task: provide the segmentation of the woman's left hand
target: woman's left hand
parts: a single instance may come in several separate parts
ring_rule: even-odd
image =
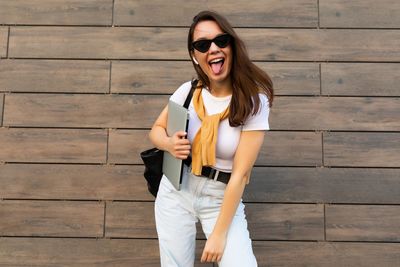
[[[224,250],[226,242],[226,235],[222,234],[217,234],[213,232],[209,237],[206,242],[201,258],[201,262],[218,262],[221,260]]]

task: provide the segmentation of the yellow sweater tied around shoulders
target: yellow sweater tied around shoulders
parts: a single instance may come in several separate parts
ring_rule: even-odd
[[[228,117],[229,113],[229,109],[230,105],[221,113],[211,115],[207,115],[206,112],[201,94],[202,90],[201,82],[199,80],[199,84],[193,94],[193,102],[194,108],[198,116],[201,121],[201,126],[196,135],[193,141],[192,146],[192,173],[196,175],[201,175],[201,171],[203,166],[214,166],[216,163],[216,146],[218,134],[218,129],[220,121]]]

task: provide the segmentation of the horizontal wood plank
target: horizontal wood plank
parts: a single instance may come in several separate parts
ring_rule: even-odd
[[[60,94],[7,94],[5,98],[4,119],[3,124],[8,126],[51,127],[74,127],[151,128],[158,115],[167,103],[169,96],[147,95],[116,95]],[[278,130],[357,130],[380,131],[400,131],[400,123],[398,116],[400,109],[400,98],[348,97],[300,97],[280,96],[276,98],[270,114],[270,121],[271,129]]]
[[[45,27],[41,26],[33,27],[23,27],[13,26],[10,31],[9,56],[13,58],[27,57],[32,58],[65,58],[136,59],[189,59],[186,46],[187,28],[117,27],[108,28],[98,27]],[[236,30],[248,46],[251,59],[273,61],[277,60],[304,61],[381,61],[396,62],[400,61],[398,50],[400,31],[392,30],[317,29],[283,29],[241,28]]]
[[[276,97],[271,110],[270,117],[270,127],[275,130],[356,130],[379,131],[400,131],[400,122],[399,118],[400,110],[400,98],[350,97]]]
[[[85,266],[90,267],[100,267],[113,266],[126,267],[139,266],[160,267],[160,261],[158,240],[138,239],[98,239],[64,238],[10,238],[4,237],[0,239],[1,256],[0,259],[0,266],[44,266],[49,265],[71,267]],[[201,254],[205,244],[204,240],[196,241],[195,267],[213,267],[212,263],[200,263]]]
[[[320,95],[320,77],[319,64],[313,63],[289,62],[291,63],[281,62],[255,62],[255,64],[265,71],[270,77],[273,83],[274,91],[274,95]]]
[[[263,239],[302,240],[324,240],[324,230],[323,205],[313,205],[295,204],[291,205],[279,204],[261,204],[245,203],[245,212],[248,223],[249,231],[252,239],[257,240]],[[144,202],[113,202],[106,205],[106,222],[105,231],[106,237],[117,238],[152,238],[157,237],[154,215],[154,203]],[[197,223],[197,239],[206,239],[200,224],[201,223]]]
[[[254,241],[253,244],[255,254],[258,260],[259,266],[282,266],[299,267],[303,266],[334,267],[340,266],[369,267],[383,266],[388,267],[397,267],[400,261],[400,256],[398,252],[400,249],[400,244],[392,243],[370,243],[348,242],[310,242],[270,241]]]
[[[325,209],[326,215],[326,236],[327,240],[336,241],[373,241],[396,242],[400,242],[400,206],[365,205],[327,205]]]
[[[320,133],[297,132],[267,132],[263,146],[256,162],[257,165],[262,165],[307,166],[316,166],[321,165],[322,160],[321,155],[321,137]],[[140,157],[140,152],[146,149],[153,147],[155,145],[148,145],[148,131],[132,130],[117,130],[115,131],[110,131],[109,146],[109,162],[116,163],[142,164],[143,163]]]
[[[0,128],[0,161],[7,162],[54,162],[73,163],[104,163],[106,160],[107,132],[103,130],[56,129],[41,129],[7,128]]]
[[[8,35],[8,27],[0,27],[0,58],[6,57],[7,53],[7,49]]]
[[[396,30],[367,30],[345,29],[242,29],[238,29],[237,32],[244,40],[248,47],[252,59],[274,61],[274,60],[295,61],[379,61],[398,62],[400,59],[400,54],[398,51],[400,35],[400,31]]]
[[[164,107],[168,102],[168,96],[130,95],[68,94],[24,94],[8,94],[5,100],[4,125],[15,126],[66,127],[91,127],[132,128],[136,127],[145,128],[151,128],[154,122]]]
[[[399,179],[400,175],[400,169],[364,168],[311,168],[295,167],[291,168],[285,167],[255,167],[252,171],[250,181],[244,192],[243,199],[247,202],[320,203],[345,203],[396,204],[400,204],[400,196],[398,193],[400,189]]]
[[[265,133],[265,138],[257,159],[255,163],[257,165],[268,165],[291,166],[319,166],[322,164],[321,149],[322,151],[321,142],[321,134],[312,132],[282,132],[274,131]]]
[[[183,83],[197,76],[191,62],[187,61],[112,61],[111,91],[113,93],[141,93],[150,94],[154,93],[171,94]]]
[[[400,3],[396,0],[384,0],[379,2],[371,0],[355,0],[351,1],[341,0],[319,0],[320,24],[321,27],[359,28],[400,28]]]
[[[252,170],[250,183],[246,187],[243,198],[245,202],[262,202],[313,203],[398,204],[400,201],[398,177],[400,177],[400,169],[364,168],[323,168],[283,167],[256,167]],[[127,200],[154,201],[154,197],[148,192],[143,174],[144,166],[114,165],[105,166],[58,164],[6,164],[0,166],[0,199],[55,199],[78,200]]]
[[[114,18],[115,24],[119,25],[150,26],[190,26],[193,17],[201,10],[214,10],[223,14],[234,27],[316,27],[318,19],[317,4],[316,0],[291,0],[277,1],[273,0],[265,1],[250,1],[242,0],[236,1],[233,6],[230,1],[226,0],[216,2],[192,0],[187,1],[181,0],[174,0],[166,2],[162,0],[156,0],[150,1],[144,5],[139,1],[125,1],[115,0]]]
[[[75,61],[65,60],[2,60],[0,63],[0,91],[15,92],[54,92],[58,93],[62,92],[99,93],[109,93],[109,86],[110,63],[103,61],[91,61],[79,60]]]
[[[0,24],[29,24],[68,25],[111,25],[112,15],[112,0],[65,0],[61,1],[45,0],[38,1],[22,0],[16,1],[0,1]]]
[[[245,209],[250,235],[253,240],[324,240],[324,218],[323,205],[317,204],[272,204],[250,203],[245,203]]]
[[[187,61],[114,61],[112,64],[111,93],[121,93],[172,94],[183,83],[197,76],[194,71],[192,63]],[[314,63],[303,63],[293,62],[289,63],[271,62],[254,62],[257,66],[266,71],[273,81],[275,91],[274,95],[320,95],[319,65]]]
[[[398,86],[398,82],[400,79],[400,64],[396,63],[321,63],[321,90],[323,95],[362,96],[400,96],[400,91]]]
[[[90,59],[94,58],[109,59],[116,59],[120,58],[133,59],[155,59],[159,58],[168,59],[189,59],[186,48],[187,29],[139,27],[132,28],[122,27],[52,27],[36,26],[32,27],[28,26],[22,27],[11,27],[9,49],[9,57],[16,58],[24,57],[35,58],[71,58]]]
[[[140,200],[153,201],[154,197],[147,191],[147,185],[143,176],[144,166],[114,165],[92,165],[58,164],[4,164],[0,166],[0,198],[5,199],[9,198],[16,199],[54,199],[77,200]]]
[[[323,134],[324,150],[324,161],[325,165],[330,166],[377,167],[400,167],[400,133],[384,133],[362,132],[329,132]]]
[[[90,267],[117,265],[121,267],[136,266],[160,266],[158,240],[134,239],[100,239],[96,240],[90,239],[60,238],[6,238],[0,238],[0,246],[2,250],[1,264],[5,266],[26,266],[51,264],[69,267],[83,265]],[[373,267],[378,266],[397,267],[400,257],[398,253],[400,244],[391,243],[325,242],[253,241],[254,252],[259,266],[322,266],[326,267],[345,266],[358,266]],[[205,240],[198,240],[196,244],[196,266],[212,266],[212,264],[200,264],[200,257],[205,244]]]
[[[41,236],[64,237],[103,237],[104,215],[104,203],[96,202],[92,202],[74,201],[70,202],[62,201],[36,201],[4,200],[0,202],[0,216],[3,220],[0,220],[0,234],[3,236]]]
[[[108,160],[110,163],[137,164],[144,164],[139,154],[143,151],[155,147],[152,143],[149,138],[149,130],[111,130],[109,134],[109,139]]]

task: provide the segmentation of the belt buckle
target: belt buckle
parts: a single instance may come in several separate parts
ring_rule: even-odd
[[[213,181],[217,181],[218,175],[219,177],[219,173],[220,171],[213,168],[212,167],[212,171],[210,173],[209,178],[215,180]],[[215,177],[212,177],[213,176]]]

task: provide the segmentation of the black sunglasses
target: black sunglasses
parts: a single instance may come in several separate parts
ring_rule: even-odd
[[[204,53],[208,51],[210,47],[212,42],[216,44],[218,47],[223,48],[227,47],[230,43],[232,39],[232,37],[230,34],[226,33],[225,33],[215,37],[215,38],[211,40],[205,39],[199,40],[192,43],[192,47],[202,53]]]

